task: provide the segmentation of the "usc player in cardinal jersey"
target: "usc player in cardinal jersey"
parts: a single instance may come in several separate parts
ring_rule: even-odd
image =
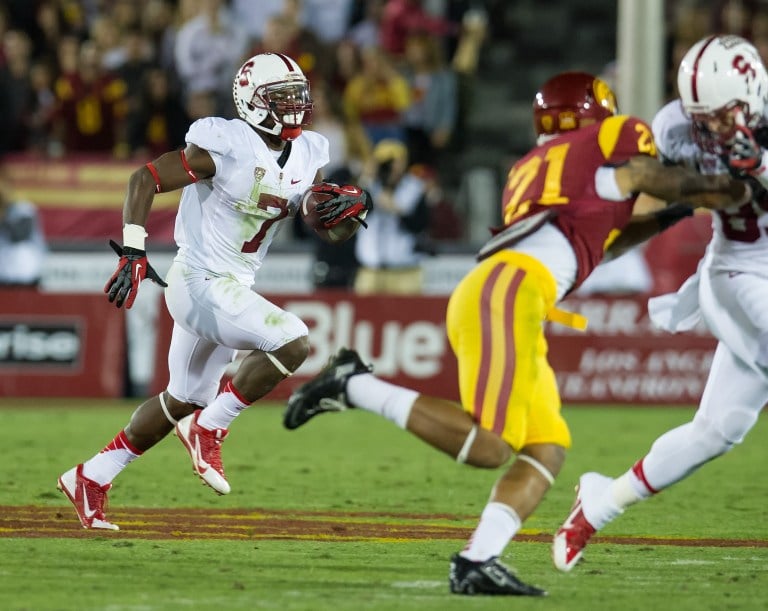
[[[585,321],[555,305],[589,275],[608,250],[626,247],[686,215],[686,210],[666,209],[632,219],[640,191],[667,201],[682,201],[709,206],[729,205],[748,198],[748,188],[726,176],[703,177],[688,169],[665,167],[658,161],[650,126],[637,118],[617,115],[614,95],[606,83],[587,73],[563,73],[546,82],[536,95],[532,112],[539,144],[511,168],[501,202],[503,225],[480,251],[477,263],[451,294],[446,319],[449,340],[458,362],[461,404],[400,387],[377,378],[353,350],[342,349],[320,374],[293,393],[289,400],[283,424],[293,430],[320,413],[358,407],[381,415],[462,463],[482,468],[498,468],[517,455],[495,484],[478,525],[467,545],[450,559],[449,584],[455,594],[544,595],[545,591],[522,581],[498,558],[543,497],[562,467],[571,439],[561,408],[554,372],[548,363],[544,324],[547,319],[582,327]]]

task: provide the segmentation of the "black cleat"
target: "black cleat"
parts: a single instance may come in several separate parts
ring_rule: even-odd
[[[458,554],[454,554],[451,559],[449,579],[451,593],[455,594],[474,595],[547,596],[547,591],[521,582],[510,569],[500,562],[496,556],[481,562],[472,561],[463,557]]]
[[[323,370],[314,378],[304,384],[292,393],[287,402],[287,408],[284,415],[284,426],[288,429],[296,429],[316,415],[325,412],[342,411],[352,407],[348,402],[346,396],[346,385],[349,378],[354,375],[371,372],[372,366],[364,364],[356,352],[342,347],[337,354],[331,358]]]

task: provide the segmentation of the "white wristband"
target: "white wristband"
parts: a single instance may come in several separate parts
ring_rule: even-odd
[[[126,224],[123,228],[123,246],[133,248],[140,250],[145,250],[145,239],[148,235],[144,227],[136,224]]]
[[[595,188],[597,195],[606,200],[613,201],[623,201],[629,198],[630,194],[626,194],[622,193],[616,179],[616,168],[604,166],[602,166],[595,172]]]

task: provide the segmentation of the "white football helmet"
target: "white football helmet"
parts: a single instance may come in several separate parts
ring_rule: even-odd
[[[693,132],[698,143],[706,150],[717,153],[725,153],[732,142],[738,125],[755,128],[761,120],[765,108],[768,103],[768,74],[756,48],[744,38],[734,35],[717,35],[707,37],[697,42],[685,55],[679,67],[677,78],[679,92],[684,110],[693,119]]]
[[[233,87],[233,97],[239,116],[254,128],[288,141],[297,138],[301,133],[302,127],[310,123],[312,110],[312,102],[309,89],[309,82],[296,62],[288,56],[278,53],[264,53],[252,57],[244,63],[234,78]]]

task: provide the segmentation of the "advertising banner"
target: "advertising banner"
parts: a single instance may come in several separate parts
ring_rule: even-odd
[[[0,397],[121,397],[124,391],[125,367],[125,337],[123,313],[115,308],[105,308],[101,296],[82,294],[68,294],[44,295],[32,289],[0,289]]]
[[[563,401],[567,404],[698,404],[711,364],[716,343],[703,325],[687,333],[671,334],[658,330],[652,325],[647,313],[647,297],[634,297],[622,298],[570,298],[563,303],[563,308],[584,314],[589,320],[587,331],[582,333],[556,324],[548,325],[549,359],[556,373]]]

